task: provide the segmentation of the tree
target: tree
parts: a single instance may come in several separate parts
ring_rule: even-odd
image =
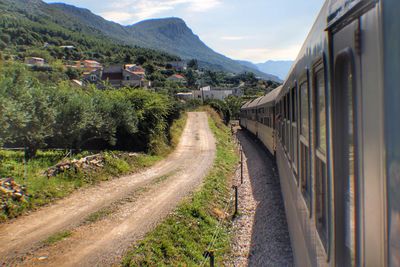
[[[192,88],[196,86],[196,82],[197,80],[194,72],[190,69],[189,69],[186,74],[187,84],[188,86]]]
[[[142,56],[144,55],[139,55],[136,59],[135,63],[139,65],[143,65],[147,60],[146,57]]]
[[[145,63],[143,66],[146,72],[146,75],[152,75],[155,71],[156,70],[154,65],[151,63]]]
[[[49,97],[49,89],[45,87],[41,87],[36,80],[29,75],[27,70],[24,66],[17,64],[12,64],[3,71],[0,78],[1,84],[2,105],[1,109],[5,112],[1,123],[4,128],[1,134],[1,139],[7,142],[18,146],[22,146],[28,148],[28,156],[33,157],[38,149],[46,144],[46,139],[53,135],[52,128],[55,116],[53,107]],[[6,104],[3,103],[6,99]]]
[[[70,80],[77,79],[80,77],[80,73],[77,69],[71,68],[67,68],[66,72],[65,73],[68,77]]]
[[[197,70],[199,66],[198,67],[198,63],[197,59],[191,59],[188,63],[187,65],[189,69],[190,68],[196,70]]]
[[[225,102],[231,113],[232,118],[237,119],[239,118],[240,114],[240,109],[244,103],[243,99],[232,95],[225,98]]]

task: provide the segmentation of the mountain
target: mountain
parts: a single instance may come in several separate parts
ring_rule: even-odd
[[[130,45],[131,37],[122,40],[121,36],[130,36],[129,30],[118,24],[109,22],[98,16],[93,15],[89,10],[81,9],[62,4],[50,5],[38,0],[0,0],[0,53],[20,59],[30,56],[43,57],[48,63],[55,58],[62,58],[66,60],[94,59],[106,64],[137,62],[149,62],[162,67],[169,61],[180,60],[178,56],[157,50]],[[72,50],[62,49],[61,46],[72,46],[76,48]]]
[[[201,66],[211,68],[217,70],[222,70],[235,73],[248,72],[253,72],[257,76],[275,81],[279,81],[279,78],[262,72],[256,68],[243,65],[225,56],[214,51],[210,48],[196,35],[191,30],[181,18],[165,18],[163,19],[154,19],[143,21],[128,27],[132,34],[135,44],[140,46],[162,50],[169,53],[177,55],[184,59],[190,59],[195,58],[199,60]]]
[[[129,26],[123,26],[117,23],[106,20],[100,16],[94,14],[89,10],[62,3],[55,3],[47,4],[39,0],[0,0],[0,11],[6,10],[20,13],[23,13],[25,19],[32,19],[37,22],[42,21],[44,25],[49,21],[75,33],[84,34],[98,38],[107,38],[112,42],[120,44],[154,49],[176,55],[186,60],[194,58],[198,60],[200,67],[217,70],[236,73],[249,72],[253,72],[256,76],[275,81],[281,81],[278,77],[261,72],[256,67],[241,64],[225,56],[214,51],[210,48],[195,35],[182,19],[176,18],[155,19],[143,21]]]
[[[274,61],[270,60],[263,63],[256,64],[259,70],[263,72],[272,74],[277,76],[282,79],[285,79],[293,63],[293,61]]]
[[[259,70],[257,65],[249,61],[239,60],[237,60],[235,61],[244,66],[258,70]]]

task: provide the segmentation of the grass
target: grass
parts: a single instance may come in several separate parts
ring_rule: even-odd
[[[167,154],[154,155],[146,154],[138,154],[130,157],[129,153],[113,152],[102,152],[106,160],[105,167],[90,171],[66,172],[58,175],[49,179],[43,174],[45,170],[61,161],[67,154],[67,151],[38,151],[37,156],[33,159],[24,164],[24,155],[23,151],[14,151],[0,150],[0,178],[9,177],[14,178],[17,183],[26,187],[28,195],[27,201],[21,202],[15,201],[8,198],[0,193],[0,222],[19,216],[25,212],[50,203],[57,199],[67,196],[77,189],[86,186],[88,186],[126,174],[135,172],[153,165],[157,162],[166,157]],[[182,118],[177,120],[171,127],[171,146],[176,146],[183,131],[186,121],[186,114]],[[89,155],[88,151],[74,156],[74,158],[80,158]]]
[[[93,223],[101,220],[107,217],[113,213],[116,209],[116,207],[114,206],[109,206],[90,214],[85,220],[88,223]]]
[[[122,266],[198,266],[204,262],[203,253],[207,250],[215,250],[216,266],[221,266],[229,252],[231,236],[230,231],[230,216],[224,213],[225,208],[230,206],[231,178],[238,160],[238,156],[234,148],[229,129],[222,123],[218,115],[213,110],[208,110],[210,117],[209,123],[217,141],[217,153],[215,161],[201,188],[190,197],[181,203],[172,215],[171,215],[146,236],[140,243],[129,250],[122,262]],[[217,232],[217,238],[213,238]],[[232,213],[231,209],[227,210]]]
[[[187,113],[183,113],[180,119],[176,120],[170,129],[170,139],[171,139],[170,143],[170,147],[172,148],[176,148],[179,142],[181,136],[186,125],[187,119]]]
[[[72,232],[68,230],[66,231],[64,231],[56,233],[49,237],[44,241],[43,240],[44,245],[51,245],[56,243],[71,236],[72,234]]]

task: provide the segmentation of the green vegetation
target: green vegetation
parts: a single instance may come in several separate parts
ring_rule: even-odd
[[[154,230],[147,235],[140,243],[129,251],[123,260],[122,266],[199,266],[204,260],[203,253],[208,249],[215,250],[217,266],[221,266],[229,251],[230,235],[230,216],[224,213],[225,208],[230,206],[230,180],[238,160],[230,134],[229,130],[222,122],[218,114],[211,110],[210,126],[217,139],[217,153],[216,160],[201,189],[193,194],[193,196],[183,202],[176,210],[174,214],[170,216]],[[213,238],[216,232],[218,234],[217,238]]]
[[[73,86],[66,82],[50,85],[43,85],[23,66],[16,63],[9,62],[0,71],[0,111],[3,116],[0,117],[0,143],[8,146],[29,148],[29,156],[34,156],[36,150],[49,147],[75,149],[89,148],[100,149],[121,149],[147,152],[157,154],[166,151],[170,141],[168,138],[170,126],[179,116],[183,108],[169,96],[145,90],[135,89],[123,89],[117,90],[111,89],[99,90],[90,87],[84,89]]]
[[[66,151],[38,151],[36,156],[24,165],[24,151],[10,151],[0,150],[0,177],[13,177],[17,183],[25,186],[28,194],[27,200],[22,202],[16,201],[10,199],[5,203],[1,202],[0,217],[0,222],[10,218],[17,217],[25,211],[50,203],[56,199],[64,197],[68,195],[78,188],[90,185],[124,174],[131,173],[150,166],[161,159],[161,156],[154,156],[143,154],[138,154],[130,157],[128,153],[112,152],[103,152],[105,159],[105,164],[103,168],[99,168],[86,170],[79,170],[76,172],[73,170],[62,173],[54,177],[47,178],[44,174],[45,170],[62,160],[68,152]],[[74,156],[74,158],[80,158],[89,154],[85,152]]]
[[[140,153],[134,154],[119,152],[101,152],[105,159],[104,167],[92,169],[75,171],[71,170],[49,178],[44,175],[44,171],[53,166],[65,158],[69,151],[44,151],[38,150],[35,157],[25,163],[25,156],[23,151],[14,151],[0,150],[0,177],[13,177],[17,183],[25,186],[28,196],[25,201],[17,201],[10,199],[4,202],[0,202],[0,222],[18,216],[24,212],[49,203],[57,199],[64,197],[68,195],[78,188],[94,184],[121,175],[134,172],[153,165],[161,159],[176,146],[184,127],[186,123],[186,114],[181,118],[172,123],[170,137],[171,135],[171,146],[167,146],[168,149],[164,150],[164,154],[153,155]],[[85,151],[72,157],[79,159],[90,154]]]
[[[187,119],[187,113],[183,113],[180,119],[176,120],[170,129],[170,141],[171,147],[173,148],[177,147],[178,144],[181,136],[186,125]]]
[[[3,0],[0,3],[0,10],[2,10],[0,17],[0,50],[3,50],[5,55],[14,57],[22,60],[27,56],[35,56],[44,58],[47,62],[52,63],[58,59],[67,60],[93,59],[105,63],[136,63],[140,64],[149,63],[153,63],[157,65],[164,65],[167,61],[180,59],[178,57],[170,55],[166,53],[144,48],[130,46],[123,40],[116,41],[94,28],[100,25],[105,29],[108,25],[96,23],[90,23],[88,16],[98,18],[91,13],[85,14],[81,14],[87,21],[81,21],[67,10],[55,5],[48,5],[40,1]],[[109,34],[118,32],[118,29],[114,28],[109,30]],[[65,48],[62,46],[73,46],[74,49]],[[106,24],[113,24],[106,21]]]
[[[93,223],[101,220],[107,217],[113,213],[116,209],[116,207],[114,206],[109,206],[104,208],[103,208],[91,214],[87,217],[85,221],[88,223]]]
[[[45,240],[44,243],[46,245],[51,245],[69,237],[72,235],[72,232],[68,230],[60,232],[54,234]]]

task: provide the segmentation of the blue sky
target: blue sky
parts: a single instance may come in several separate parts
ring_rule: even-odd
[[[44,2],[62,2],[89,9],[94,13],[107,19],[124,25],[133,24],[142,20],[151,18],[174,17],[179,17],[185,20],[189,27],[210,47],[216,51],[234,59],[248,60],[257,63],[269,60],[286,60],[295,59],[299,50],[319,12],[325,0],[185,0],[120,0],[116,1],[94,0],[61,0],[55,1],[47,0]]]

